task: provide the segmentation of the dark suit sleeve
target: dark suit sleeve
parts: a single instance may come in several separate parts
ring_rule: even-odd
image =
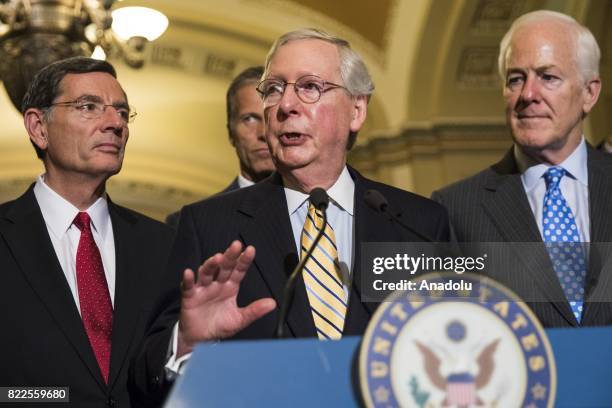
[[[165,220],[166,224],[174,229],[177,229],[180,219],[180,211],[178,211],[168,215]]]
[[[437,202],[443,205],[444,205],[442,197],[438,190],[434,191],[433,190],[431,197],[432,200]]]
[[[449,241],[454,244],[458,243],[457,242],[457,238],[451,221],[450,220],[449,214],[451,210],[445,202],[443,194],[438,191],[434,191],[431,196],[432,200],[442,205],[447,211],[446,218],[447,216],[448,237],[447,241]],[[441,239],[440,242],[444,242]]]
[[[445,208],[442,208],[440,212],[438,225],[436,231],[435,240],[438,242],[449,242],[451,238],[451,228],[449,219],[448,214]]]
[[[179,223],[180,223],[181,211],[177,211],[170,214],[166,217],[165,222],[166,224],[174,229],[178,229]],[[214,196],[234,191],[240,189],[240,187],[237,176],[225,189],[213,195]],[[205,199],[197,202],[196,204],[200,203],[207,199]]]
[[[167,291],[158,301],[149,326],[146,337],[141,350],[132,363],[130,373],[130,391],[135,406],[159,406],[165,399],[172,384],[166,378],[165,371],[172,332],[180,314],[180,288],[175,285],[176,289]],[[202,262],[199,241],[199,237],[192,212],[188,206],[181,213],[179,225],[167,269],[167,276],[180,280],[185,269],[190,268],[195,270]]]

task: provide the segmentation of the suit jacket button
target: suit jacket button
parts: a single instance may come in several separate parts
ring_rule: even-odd
[[[160,382],[160,377],[158,376],[155,376],[151,377],[151,383],[152,385],[156,385],[160,384],[161,380]]]
[[[111,397],[109,397],[107,401],[107,405],[110,407],[115,407],[116,405],[116,401]]]

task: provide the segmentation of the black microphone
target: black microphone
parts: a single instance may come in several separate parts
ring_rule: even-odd
[[[329,197],[324,189],[317,187],[310,192],[309,200],[315,208],[321,210],[325,215],[325,211],[329,204]]]
[[[366,191],[364,195],[364,199],[366,203],[371,208],[379,212],[386,213],[388,206],[388,201],[380,192],[376,190],[371,189]]]
[[[318,210],[322,212],[323,218],[323,226],[316,235],[312,244],[307,252],[289,276],[284,288],[282,301],[276,328],[276,334],[277,338],[282,338],[284,333],[284,322],[288,313],[289,306],[293,299],[295,291],[295,279],[303,270],[307,261],[312,255],[313,251],[323,235],[327,221],[327,216],[326,212],[329,202],[329,197],[324,189],[317,187],[311,190],[309,200],[312,205]]]
[[[389,219],[394,221],[402,227],[416,235],[423,240],[427,242],[438,242],[423,234],[406,224],[389,209],[389,204],[384,195],[377,190],[371,189],[365,192],[364,199],[368,206],[376,211],[386,215]]]

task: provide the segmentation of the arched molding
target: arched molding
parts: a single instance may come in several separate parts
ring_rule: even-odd
[[[510,1],[488,0],[466,0],[452,1],[434,1],[425,18],[424,29],[414,63],[408,83],[412,85],[407,90],[407,111],[404,127],[410,127],[415,123],[431,122],[445,118],[458,118],[478,116],[491,120],[503,118],[503,112],[500,95],[501,84],[497,72],[498,43],[513,20],[525,12],[539,8],[546,3],[542,0],[520,0]]]
[[[427,196],[434,190],[450,183],[472,175],[500,159],[511,145],[511,139],[503,122],[482,120],[469,122],[439,122],[432,125],[407,129],[397,136],[380,137],[362,146],[355,147],[350,154],[350,163],[365,174],[375,179]]]
[[[610,119],[610,112],[612,109],[612,26],[610,22],[612,18],[612,1],[608,0],[602,0],[598,1],[584,1],[582,4],[582,11],[583,17],[581,22],[587,26],[592,31],[600,46],[601,52],[601,56],[600,74],[602,82],[602,91],[598,103],[590,114],[588,122],[589,127],[585,132],[593,144],[598,144],[607,138],[612,138],[612,122]]]

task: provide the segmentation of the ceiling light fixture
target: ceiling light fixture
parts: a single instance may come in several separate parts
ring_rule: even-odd
[[[109,57],[122,59],[132,68],[141,68],[144,63],[144,51],[147,43],[160,37],[168,26],[168,19],[161,13],[155,10],[143,7],[124,7],[110,11],[116,0],[0,0],[0,76],[14,106],[19,109],[22,99],[31,80],[37,71],[52,62],[74,56],[91,56],[98,59]]]

